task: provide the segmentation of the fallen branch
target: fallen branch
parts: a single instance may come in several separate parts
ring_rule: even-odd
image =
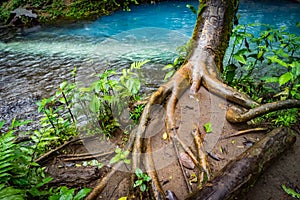
[[[75,142],[82,141],[82,139],[76,138],[75,138],[71,140],[66,142],[58,147],[44,154],[40,157],[35,160],[35,162],[40,164],[45,161],[45,160],[51,156],[55,153],[62,149],[66,146],[70,144]]]
[[[77,161],[90,160],[94,159],[99,158],[110,155],[114,153],[114,151],[109,151],[111,152],[99,153],[87,155],[84,156],[79,154],[79,155],[76,154],[72,156],[73,155],[68,155],[68,157],[67,158],[63,158],[63,161],[67,162],[72,161]]]
[[[186,200],[230,199],[240,193],[243,189],[247,189],[258,177],[268,166],[270,166],[275,159],[292,145],[296,142],[296,137],[294,133],[291,129],[284,127],[278,128],[266,134],[262,139],[239,156],[234,160],[228,163],[220,172],[215,178],[205,185],[202,189],[197,191],[188,197]]]

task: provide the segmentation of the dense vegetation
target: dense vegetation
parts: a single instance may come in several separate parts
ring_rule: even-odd
[[[123,9],[129,10],[129,4],[137,4],[143,2],[147,2],[147,0],[124,0],[126,1],[118,0],[95,0],[91,1],[79,0],[3,0],[0,4],[0,23],[9,23],[11,19],[10,12],[17,8],[24,8],[32,11],[38,15],[37,21],[40,23],[47,22],[47,23],[55,21],[60,19],[69,20],[84,19],[88,19],[97,17],[108,14],[116,10]],[[32,23],[32,19],[26,17],[22,17],[22,24],[28,24]]]
[[[87,87],[78,87],[76,82],[63,82],[59,87],[55,95],[49,98],[45,98],[38,102],[38,112],[42,113],[44,117],[40,119],[40,129],[27,132],[19,132],[17,128],[31,122],[14,120],[10,125],[0,120],[0,199],[82,199],[90,190],[85,188],[79,191],[65,187],[55,188],[48,188],[47,185],[52,179],[44,173],[44,168],[36,162],[39,157],[48,151],[62,144],[82,132],[91,135],[97,135],[101,138],[110,138],[123,125],[124,140],[126,144],[127,132],[133,128],[132,124],[137,123],[143,109],[143,104],[133,104],[142,98],[140,94],[141,80],[140,67],[148,61],[132,63],[129,69],[124,69],[121,74],[111,69],[96,75],[98,79]],[[263,103],[286,99],[300,99],[300,43],[300,37],[286,32],[282,29],[275,29],[266,25],[261,25],[265,27],[258,37],[246,32],[249,27],[258,26],[256,23],[251,25],[238,25],[233,32],[233,47],[230,51],[228,60],[226,64],[223,76],[228,84],[248,94],[254,99]],[[120,2],[113,0],[86,1],[82,0],[3,0],[1,6],[0,22],[8,22],[11,10],[20,7],[25,7],[39,14],[39,22],[60,19],[77,19],[88,18],[105,14],[117,9],[123,8],[128,9],[128,3],[137,3],[137,0],[129,0]],[[290,126],[296,123],[299,118],[299,109],[291,109],[290,110],[278,111],[257,119],[257,121],[265,120],[273,123],[274,126]],[[183,62],[190,49],[188,45],[180,48],[179,57],[171,64],[164,68],[169,71],[166,78],[170,77]],[[145,191],[150,178],[140,170],[136,172],[139,179],[133,187],[139,187],[141,191]],[[117,147],[114,158],[109,162],[114,163],[121,160],[125,163],[131,162],[127,157],[128,153]],[[128,120],[121,118],[123,111],[129,108]],[[272,72],[258,75],[258,71]],[[84,123],[78,120],[79,116],[84,119]],[[76,76],[76,69],[74,69],[73,75]],[[28,138],[21,141],[17,138]]]
[[[97,135],[101,138],[110,138],[123,123],[124,133],[123,139],[126,143],[127,131],[131,129],[133,124],[137,122],[142,110],[141,105],[133,106],[132,103],[140,99],[139,91],[141,86],[140,69],[147,61],[133,63],[129,69],[124,69],[120,75],[115,70],[108,70],[101,74],[95,75],[100,78],[88,87],[77,87],[76,82],[63,82],[59,87],[55,95],[49,98],[45,98],[37,103],[39,112],[43,113],[44,117],[40,119],[40,129],[26,132],[19,131],[19,127],[30,123],[30,121],[23,121],[13,120],[11,124],[7,124],[3,121],[0,122],[0,199],[30,199],[34,198],[41,199],[80,199],[86,195],[90,190],[85,188],[81,190],[75,195],[75,190],[66,187],[52,188],[48,188],[47,184],[53,179],[44,173],[44,168],[37,163],[38,158],[48,151],[60,145],[81,133],[84,135]],[[111,159],[110,163],[114,163],[121,160],[127,163],[131,161],[125,158],[130,153],[117,148],[115,152],[117,154]],[[123,122],[119,117],[129,106],[131,107],[129,114],[130,121]],[[78,117],[86,119],[83,124],[79,125]],[[136,186],[145,187],[142,183]],[[74,77],[76,74],[76,69],[74,69]],[[100,167],[104,165],[96,163]]]
[[[247,25],[237,25],[233,31],[232,38],[233,46],[231,50],[228,50],[229,58],[225,66],[225,70],[223,76],[228,84],[247,94],[260,103],[266,103],[289,99],[300,99],[300,36],[286,32],[285,27],[277,28],[264,24],[249,24]],[[284,110],[270,113],[257,120],[262,120],[266,118],[278,125],[289,126],[296,123],[299,116],[298,108]],[[248,30],[256,27],[260,27],[262,31],[256,35],[249,33]]]

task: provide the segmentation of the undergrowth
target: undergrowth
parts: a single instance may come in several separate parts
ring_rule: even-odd
[[[228,49],[229,58],[224,62],[225,66],[223,76],[226,83],[247,94],[260,103],[266,103],[289,99],[300,99],[300,36],[286,32],[284,27],[278,29],[266,24],[249,24],[245,25],[237,25],[233,31],[231,40],[233,43],[231,49]],[[290,126],[296,123],[299,116],[299,109],[290,109],[270,113],[256,120],[260,121],[267,119],[278,126]],[[249,31],[254,28],[258,28],[261,30],[258,34],[254,34]]]
[[[73,0],[68,4],[63,0],[5,0],[0,2],[0,22],[9,23],[10,16],[10,12],[19,7],[25,8],[33,11],[33,12],[38,14],[38,19],[42,22],[51,21],[62,18],[65,19],[82,19],[94,17],[97,17],[101,15],[106,15],[113,11],[121,9],[130,10],[129,7],[130,4],[138,4],[137,0],[127,0],[123,1],[113,0],[95,1]]]
[[[46,185],[53,179],[44,172],[44,168],[34,161],[48,151],[62,144],[82,132],[86,134],[89,129],[90,134],[98,134],[100,139],[104,137],[111,137],[114,132],[120,127],[122,111],[129,109],[128,120],[138,121],[144,106],[141,104],[131,110],[130,105],[141,99],[140,90],[142,81],[140,68],[149,61],[132,63],[129,69],[124,69],[120,75],[115,70],[107,70],[100,74],[96,74],[97,80],[91,83],[89,87],[78,87],[75,81],[71,83],[63,82],[59,87],[55,95],[37,102],[38,111],[44,115],[40,120],[40,129],[26,132],[19,131],[21,126],[29,124],[31,121],[22,121],[13,119],[11,125],[5,124],[5,121],[0,121],[0,199],[48,199],[52,200],[61,199],[83,199],[91,190],[84,187],[80,192],[66,187],[50,188]],[[127,157],[129,152],[116,148],[116,155],[112,158],[111,163],[121,160],[128,164],[130,161]],[[77,119],[82,117],[86,120],[80,125]],[[74,80],[76,75],[76,67],[73,72]],[[95,125],[96,128],[90,128]]]

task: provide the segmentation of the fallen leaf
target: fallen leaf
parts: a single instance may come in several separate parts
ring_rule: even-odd
[[[165,131],[163,134],[163,140],[166,140],[168,137],[168,135]]]
[[[180,159],[184,167],[188,169],[194,169],[195,167],[195,165],[189,156],[185,153],[180,153]]]

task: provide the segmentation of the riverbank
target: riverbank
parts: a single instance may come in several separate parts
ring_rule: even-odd
[[[149,0],[134,0],[116,1],[112,0],[104,1],[93,1],[71,0],[60,0],[51,2],[47,1],[39,1],[29,0],[25,1],[11,0],[7,0],[1,2],[0,7],[1,11],[0,16],[0,27],[9,27],[13,26],[22,27],[30,27],[35,26],[41,24],[48,24],[71,23],[80,20],[94,20],[102,16],[108,15],[115,11],[120,10],[125,10],[130,11],[129,6],[133,4],[148,3],[153,3],[159,1]]]

